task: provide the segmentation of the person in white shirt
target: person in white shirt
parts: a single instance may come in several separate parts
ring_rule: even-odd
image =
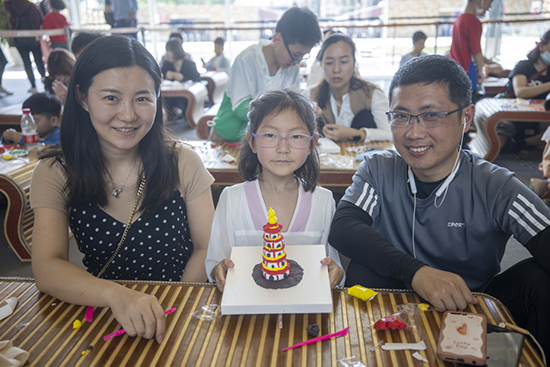
[[[322,125],[322,132],[324,136],[335,141],[339,141],[348,139],[358,141],[391,141],[392,137],[385,113],[389,108],[388,100],[383,91],[373,84],[357,77],[355,73],[355,44],[349,36],[342,34],[333,34],[324,41],[320,51],[320,57],[325,74],[324,81],[317,86],[311,89],[309,94],[310,100],[317,104],[316,114]]]
[[[222,37],[217,37],[214,42],[215,46],[214,48],[215,56],[207,62],[206,62],[201,58],[202,63],[204,68],[208,70],[220,71],[224,71],[229,74],[231,64],[229,59],[224,55],[224,45],[225,41]]]
[[[404,65],[407,62],[415,57],[427,55],[421,51],[425,48],[425,42],[427,38],[426,34],[422,31],[418,31],[414,33],[412,38],[413,42],[413,51],[404,55],[403,56],[400,61],[400,67]]]
[[[234,263],[229,259],[233,246],[262,246],[263,226],[267,221],[269,207],[274,209],[279,223],[283,226],[283,235],[287,245],[325,245],[327,257],[320,261],[322,265],[328,266],[331,287],[344,284],[344,274],[337,251],[328,244],[328,233],[335,208],[335,204],[331,191],[317,186],[320,170],[319,158],[315,148],[318,138],[312,106],[304,96],[291,89],[269,91],[262,94],[250,103],[249,121],[239,157],[239,172],[246,182],[225,188],[220,197],[214,217],[205,265],[209,280],[216,283],[221,292],[224,287],[228,268],[234,268]]]

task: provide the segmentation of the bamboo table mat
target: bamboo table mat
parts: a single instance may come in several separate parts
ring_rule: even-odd
[[[428,349],[419,353],[429,361],[429,366],[450,366],[455,364],[440,361],[435,354],[442,313],[428,311],[421,313],[419,325],[421,331],[376,331],[371,327],[379,318],[396,312],[399,304],[421,302],[415,293],[382,291],[371,301],[365,302],[348,295],[345,290],[333,291],[334,311],[330,314],[288,314],[283,316],[283,329],[277,327],[278,315],[223,316],[213,321],[202,321],[190,315],[202,306],[213,303],[219,304],[221,295],[214,286],[207,284],[152,282],[126,282],[124,286],[155,295],[165,309],[176,307],[177,311],[167,316],[167,329],[164,342],[159,346],[156,341],[122,335],[104,342],[102,337],[120,329],[109,308],[95,309],[93,323],[83,322],[81,329],[73,330],[73,320],[84,320],[85,307],[65,303],[38,291],[32,279],[2,278],[0,282],[0,298],[3,305],[5,299],[14,296],[20,298],[15,313],[0,322],[0,340],[12,339],[14,345],[30,352],[30,358],[25,366],[203,366],[332,366],[338,366],[337,360],[345,357],[356,356],[367,366],[412,366],[425,365],[413,358],[412,351],[386,351],[373,347],[381,342],[417,342],[423,339]],[[479,305],[470,305],[468,311],[486,315],[489,323],[497,325],[500,321],[513,322],[509,312],[498,300],[483,294],[477,294]],[[320,336],[350,327],[348,335],[283,352],[281,349],[308,339],[306,327],[314,323],[320,326]],[[543,366],[542,362],[530,344],[525,341],[520,366]]]

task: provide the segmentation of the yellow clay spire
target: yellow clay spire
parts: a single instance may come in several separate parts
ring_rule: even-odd
[[[268,223],[272,225],[277,223],[277,217],[275,215],[275,211],[270,207],[269,211],[268,212]]]

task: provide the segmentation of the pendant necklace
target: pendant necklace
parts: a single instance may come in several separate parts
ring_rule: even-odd
[[[114,197],[118,199],[121,192],[123,192],[123,189],[127,182],[131,173],[135,167],[138,161],[137,157],[136,160],[133,165],[128,174],[128,175],[125,180],[121,187],[118,190],[115,185],[113,181],[108,180],[108,184],[112,190],[111,193]],[[112,180],[112,178],[109,172],[109,176]]]

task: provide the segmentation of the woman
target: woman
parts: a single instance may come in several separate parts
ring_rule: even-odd
[[[137,335],[163,342],[165,329],[164,311],[156,298],[103,279],[133,279],[201,282],[206,280],[204,263],[214,211],[210,189],[213,179],[192,150],[168,139],[162,116],[160,93],[161,74],[155,59],[138,41],[122,36],[111,36],[98,39],[85,48],[75,67],[70,83],[62,121],[61,148],[50,152],[36,167],[31,186],[31,204],[35,214],[33,250],[33,271],[38,289],[66,302],[97,307],[110,307],[115,317],[130,336]],[[67,230],[69,225],[80,249],[84,254],[83,262],[88,272],[68,261],[69,240]]]
[[[527,56],[527,60],[523,60],[518,63],[510,73],[506,97],[511,98],[536,99],[544,100],[550,91],[550,74],[547,69],[550,64],[550,31],[547,31],[542,37],[535,47]],[[540,128],[539,123],[503,121],[497,125],[497,131],[500,141],[503,150],[517,150],[527,146],[542,146],[541,140],[542,134],[538,132]],[[527,130],[530,130],[530,134],[526,135]]]
[[[373,84],[359,78],[355,76],[355,45],[349,36],[341,34],[333,34],[324,41],[320,51],[320,57],[324,72],[324,80],[310,91],[310,99],[318,104],[316,113],[320,121],[324,126],[322,130],[324,136],[335,141],[349,139],[363,142],[392,140],[390,128],[385,113],[389,107],[388,101],[382,90]]]
[[[46,87],[47,91],[49,89],[58,97],[62,104],[64,104],[67,96],[68,88],[75,63],[75,58],[69,51],[60,48],[52,50],[47,61],[48,78],[51,83],[51,88]]]
[[[174,81],[184,82],[190,80],[196,82],[201,82],[201,77],[197,70],[195,63],[187,58],[180,41],[172,38],[167,42],[165,59],[161,69],[164,79]],[[187,106],[187,99],[180,97],[166,98],[166,100],[169,110],[170,120],[183,117]]]

